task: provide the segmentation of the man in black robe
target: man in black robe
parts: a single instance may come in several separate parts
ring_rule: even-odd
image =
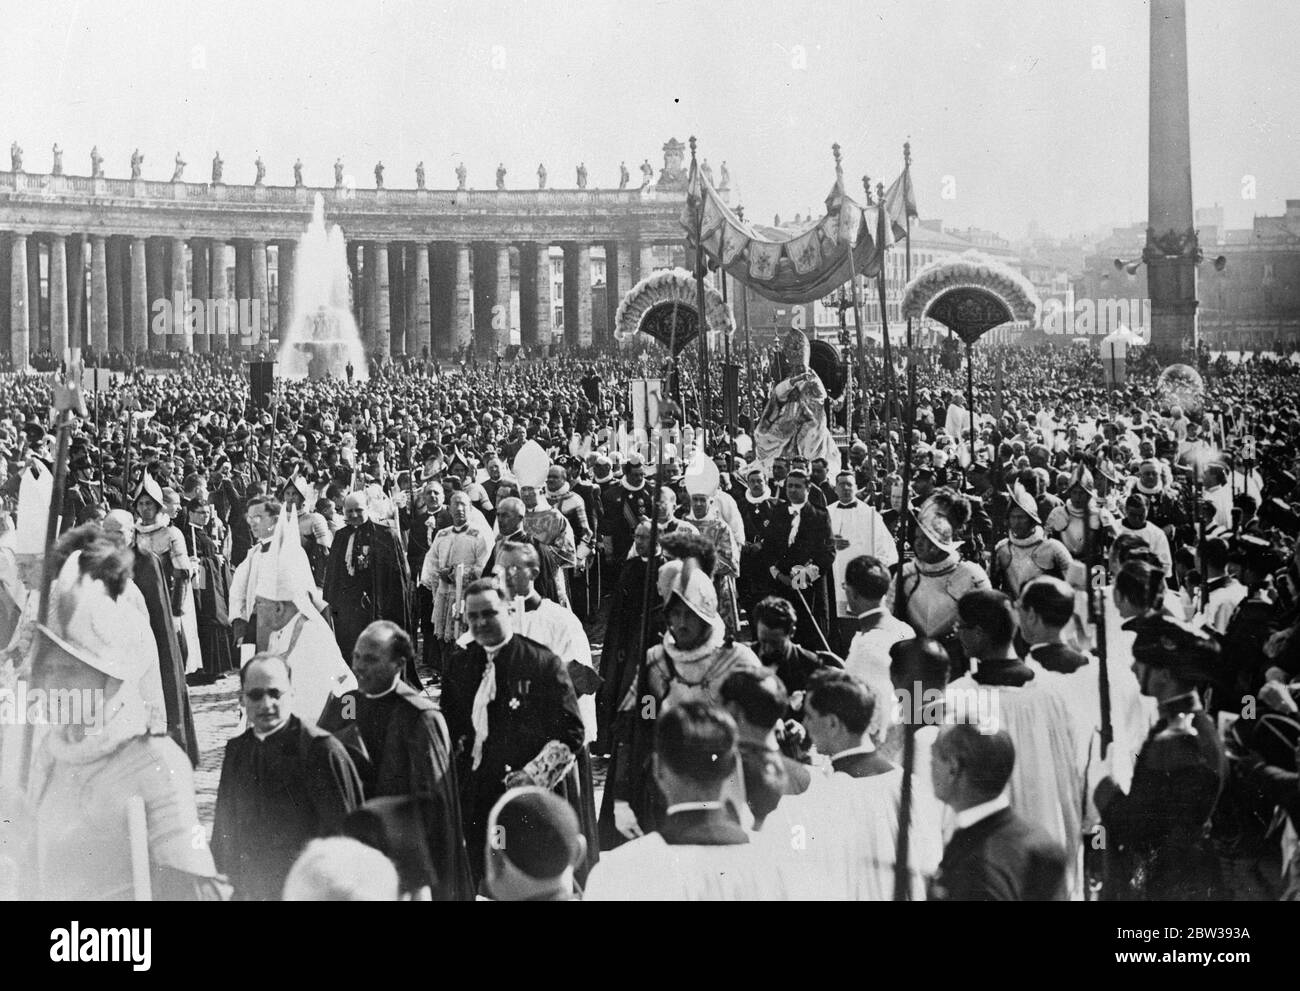
[[[474,876],[481,877],[488,816],[497,799],[510,787],[531,784],[551,790],[561,783],[584,742],[584,727],[567,667],[552,651],[512,631],[508,604],[494,579],[480,579],[466,589],[465,612],[474,642],[450,659],[443,681],[442,707],[450,733],[461,787],[464,830]]]
[[[650,523],[644,521],[635,532],[634,541],[635,555],[624,561],[614,589],[600,661],[601,684],[596,697],[598,737],[592,749],[595,754],[608,755],[613,747],[612,725],[619,706],[638,677],[648,646],[642,642],[642,617],[644,613],[647,574],[654,580],[664,560],[662,555],[651,555]],[[648,629],[648,643],[657,643],[665,628],[659,596],[652,587],[650,597],[651,619]]]
[[[462,829],[460,798],[447,725],[433,703],[402,680],[401,673],[414,659],[414,647],[406,632],[391,622],[379,621],[368,626],[357,640],[352,660],[360,689],[329,701],[320,726],[334,733],[347,747],[359,769],[366,802],[389,796],[412,796],[417,801],[422,836],[398,845],[413,849],[422,844],[427,855],[414,858],[426,875],[419,883],[429,887],[433,900],[473,900],[474,892]]]
[[[292,689],[289,666],[280,655],[261,654],[241,669],[241,700],[247,715],[248,729],[227,743],[218,790],[211,849],[218,868],[229,877],[238,900],[279,900],[286,876],[303,847],[312,839],[334,834],[362,801],[361,781],[344,745],[328,733],[292,714]]]
[[[492,576],[496,570],[498,552],[506,543],[528,543],[537,550],[539,558],[539,571],[534,585],[541,596],[558,602],[559,598],[555,576],[558,565],[554,549],[527,534],[522,526],[525,510],[522,500],[516,497],[506,497],[499,502],[497,509],[499,535],[485,565],[484,576]]]
[[[769,593],[786,599],[795,607],[798,617],[796,641],[813,651],[823,648],[822,635],[829,628],[828,598],[825,585],[832,574],[834,551],[827,512],[811,505],[808,499],[808,478],[802,471],[790,470],[786,482],[786,504],[775,510],[764,526],[759,557],[763,571],[767,573]]]
[[[108,514],[103,524],[105,533],[118,547],[134,547],[133,580],[143,596],[148,609],[150,625],[157,647],[168,734],[188,755],[192,764],[198,766],[199,751],[185,677],[185,664],[170,599],[161,564],[155,553],[135,546],[135,521],[127,510],[114,510]]]
[[[409,631],[408,594],[409,579],[403,565],[404,552],[397,536],[390,528],[369,520],[364,495],[352,492],[344,501],[345,526],[335,536],[326,568],[323,592],[328,603],[337,642],[344,658],[351,658],[358,636],[374,620],[386,619]]]

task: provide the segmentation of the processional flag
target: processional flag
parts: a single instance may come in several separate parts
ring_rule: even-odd
[[[883,208],[891,223],[894,240],[900,240],[906,237],[908,232],[908,218],[919,218],[914,190],[909,169],[905,169],[886,191],[884,195]]]

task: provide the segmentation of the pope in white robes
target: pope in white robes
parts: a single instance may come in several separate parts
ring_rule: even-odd
[[[296,517],[282,513],[258,572],[257,605],[259,628],[265,621],[270,631],[267,650],[286,658],[291,674],[295,698],[295,714],[314,723],[320,715],[330,695],[341,695],[358,687],[355,676],[340,651],[333,631],[321,614],[320,608],[313,597],[316,591],[307,556],[301,545]]]

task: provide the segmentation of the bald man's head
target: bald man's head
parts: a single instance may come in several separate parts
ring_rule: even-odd
[[[388,690],[400,676],[402,672],[414,658],[414,650],[409,634],[394,622],[380,619],[368,625],[357,639],[353,652],[352,665],[360,690],[368,694],[379,694]]]
[[[344,499],[343,512],[345,523],[349,526],[359,526],[367,521],[368,515],[365,497],[361,494],[353,492]]]
[[[135,520],[129,511],[120,509],[113,509],[107,514],[102,525],[105,534],[119,547],[124,547],[133,543],[135,532]]]

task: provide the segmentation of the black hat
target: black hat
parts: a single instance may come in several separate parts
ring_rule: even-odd
[[[1137,619],[1125,624],[1125,628],[1137,634],[1131,651],[1135,660],[1152,667],[1167,669],[1184,681],[1197,682],[1212,680],[1218,676],[1221,658],[1218,642],[1206,633],[1168,616],[1158,614]]]

